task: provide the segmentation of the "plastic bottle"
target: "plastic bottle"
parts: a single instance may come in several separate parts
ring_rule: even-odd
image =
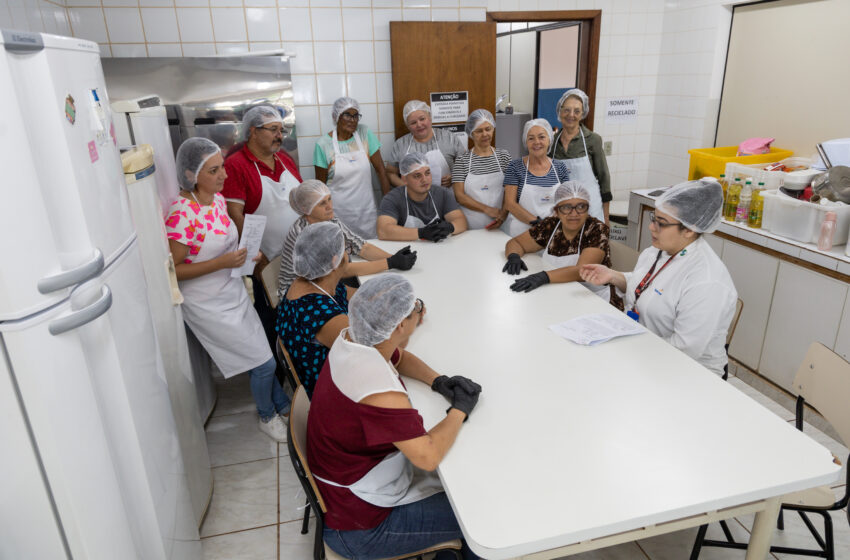
[[[735,222],[746,225],[748,221],[749,213],[749,209],[752,199],[752,184],[751,180],[747,180],[746,184],[740,194],[735,216]]]
[[[761,228],[762,224],[764,201],[762,193],[765,190],[763,182],[759,182],[758,186],[754,191],[752,195],[752,200],[750,205],[748,221],[748,226],[752,228]]]
[[[735,178],[734,182],[728,185],[727,194],[724,207],[724,218],[728,221],[734,221],[739,201],[739,197],[742,189],[740,178]]]
[[[728,187],[728,183],[725,177],[725,174],[720,174],[719,179],[719,181],[718,181],[722,188],[723,192],[723,197],[724,203],[725,205],[726,196]]]
[[[833,245],[833,241],[836,225],[837,214],[834,212],[826,212],[821,227],[820,235],[817,246],[818,250],[823,251],[830,251]]]

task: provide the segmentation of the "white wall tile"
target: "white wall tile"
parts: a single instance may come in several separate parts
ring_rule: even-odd
[[[278,10],[281,32],[281,39],[284,41],[309,41],[313,39],[310,20],[310,10],[305,8],[281,8]]]
[[[390,41],[374,41],[375,61],[375,72],[392,72],[391,55],[391,46]]]
[[[431,13],[431,21],[459,21],[459,10],[456,8],[453,9],[449,8],[440,8],[436,9],[432,8]]]
[[[374,74],[350,74],[347,76],[348,94],[358,100],[361,104],[366,103],[376,103],[376,87]]]
[[[328,105],[332,104],[339,97],[348,95],[346,85],[345,74],[320,74],[316,76],[319,104]],[[357,98],[355,95],[351,96]]]
[[[403,0],[402,4],[404,8],[430,8],[431,4],[430,0]]]
[[[318,107],[319,113],[319,121],[320,129],[323,133],[327,133],[335,128],[335,124],[333,122],[331,112],[332,114],[332,105],[322,105]]]
[[[340,0],[310,0],[311,7],[340,7]]]
[[[204,7],[209,8],[209,0],[174,0],[176,7]]]
[[[430,14],[430,10],[426,8],[405,8],[402,13],[402,17],[403,21],[428,21]]]
[[[278,7],[309,7],[309,0],[277,0]]]
[[[173,7],[175,4],[175,0],[139,0],[139,5],[142,7]]]
[[[343,43],[339,42],[316,42],[313,44],[316,70],[317,73],[341,73],[345,72],[345,65]]]
[[[111,48],[113,57],[147,57],[148,53],[144,43],[130,44],[116,44],[112,43]]]
[[[71,28],[75,37],[103,43],[108,41],[106,26],[102,8],[69,8],[68,12]]]
[[[217,7],[243,8],[242,0],[209,0],[210,6],[214,8]]]
[[[322,134],[319,124],[318,107],[314,106],[296,106],[295,110],[295,114],[298,136],[318,136]]]
[[[383,153],[385,158],[389,151],[395,140],[395,136],[394,132],[382,132],[378,135],[382,146],[382,155]]]
[[[378,130],[382,132],[392,132],[394,129],[394,112],[393,103],[380,103],[378,106]]]
[[[216,43],[216,50],[217,54],[222,55],[230,55],[243,54],[249,52],[249,47],[248,43]]]
[[[392,73],[376,73],[376,85],[377,101],[381,103],[386,102],[393,102]]]
[[[217,54],[214,43],[182,43],[183,57],[195,57],[212,56]]]
[[[360,103],[360,113],[363,115],[360,122],[369,128],[370,130],[375,131],[378,129],[378,118],[377,105],[373,103]]]
[[[314,41],[337,41],[343,39],[342,28],[341,10],[337,8],[311,8],[311,15],[313,35]]]
[[[300,174],[303,180],[314,179],[315,177],[315,166],[304,166],[299,168]],[[310,161],[312,161],[312,154],[310,154]],[[300,154],[299,157],[300,159]]]
[[[182,42],[211,42],[213,39],[213,35],[211,15],[209,8],[177,8],[178,23]]]
[[[357,40],[373,40],[372,11],[365,9],[342,9],[342,17],[344,36],[346,41]]]
[[[255,52],[278,51],[281,49],[281,42],[277,41],[250,41],[249,44],[249,52]]]
[[[248,39],[253,42],[256,41],[280,41],[280,31],[275,9],[266,7],[261,8],[253,7],[247,7],[245,11],[248,33]]]
[[[245,0],[244,3],[246,7],[276,7],[276,0]]]
[[[112,53],[110,45],[107,43],[100,43],[98,44],[100,51],[100,55],[102,58],[107,57],[111,57]]]
[[[346,41],[345,46],[346,71],[350,73],[353,72],[368,72],[373,78],[375,69],[373,47],[373,41],[352,42]]]
[[[402,0],[373,0],[372,4],[373,8],[400,8],[402,4]]]
[[[183,52],[179,43],[150,43],[147,45],[148,49],[148,55],[151,57],[179,57],[183,56]]]
[[[243,8],[211,8],[213,25],[216,42],[247,41],[247,29],[246,27]]]
[[[299,136],[297,140],[298,148],[299,161],[304,162],[313,162],[313,153],[317,139],[317,137],[309,137]]]
[[[342,6],[345,7],[370,8],[371,8],[371,0],[342,0]]]
[[[102,7],[138,7],[138,0],[102,0]],[[95,3],[93,0],[88,3],[91,5]]]
[[[459,11],[459,17],[460,21],[482,22],[486,21],[486,8],[461,8]]]
[[[390,40],[390,30],[389,21],[402,21],[401,9],[373,9],[372,11],[374,35],[374,40]]]
[[[292,74],[315,73],[313,42],[283,42],[283,47],[286,52],[295,54],[296,56],[290,60],[290,70]]]
[[[292,75],[292,82],[294,98],[294,102],[296,106],[303,105],[316,105],[318,101],[316,86],[316,76],[312,74],[307,74],[303,75]]]
[[[148,42],[160,43],[179,42],[180,40],[175,12],[174,8],[142,8],[141,10],[144,27],[145,36]]]

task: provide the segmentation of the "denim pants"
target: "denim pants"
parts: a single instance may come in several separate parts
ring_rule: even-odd
[[[372,529],[341,531],[325,527],[323,535],[326,544],[339,554],[351,560],[366,560],[392,557],[424,549],[439,543],[455,539],[464,539],[446,494],[442,492],[413,503],[395,507],[387,518],[378,526]],[[462,553],[464,560],[473,560],[478,558],[468,547],[464,540]],[[453,551],[442,551],[435,556],[438,560],[455,559]]]
[[[275,374],[276,361],[272,358],[261,365],[249,370],[250,385],[260,418],[264,421],[270,420],[276,413],[284,414],[290,411],[290,401]]]

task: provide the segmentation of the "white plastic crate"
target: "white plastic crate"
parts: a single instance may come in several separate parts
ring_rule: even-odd
[[[742,177],[742,182],[749,177],[753,178],[754,187],[760,181],[764,182],[765,188],[770,190],[779,188],[785,185],[785,181],[786,173],[782,171],[766,171],[763,169],[767,164],[746,165],[733,162],[726,163],[725,175],[728,182],[733,182],[735,177]],[[799,157],[791,157],[785,159],[780,162],[788,166],[810,166],[812,163],[809,158]]]
[[[806,243],[817,243],[820,233],[821,225],[826,213],[830,211],[836,212],[837,217],[833,245],[841,245],[847,243],[850,232],[850,205],[832,206],[825,206],[795,199],[776,190],[763,191],[764,204],[762,228],[773,233]]]

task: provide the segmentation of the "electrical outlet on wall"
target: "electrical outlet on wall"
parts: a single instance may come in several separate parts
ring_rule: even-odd
[[[605,141],[604,140],[603,145],[604,152],[606,156],[611,156],[612,154],[612,141]]]

